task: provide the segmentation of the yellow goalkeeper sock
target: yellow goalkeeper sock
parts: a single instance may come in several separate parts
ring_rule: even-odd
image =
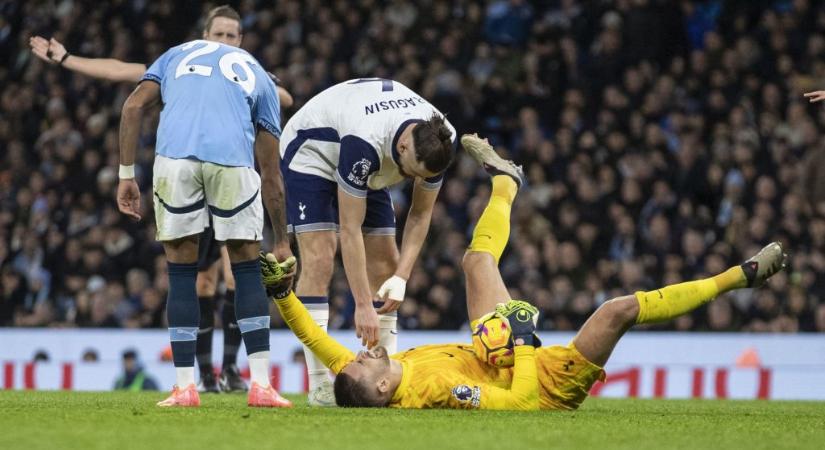
[[[510,229],[510,217],[511,207],[518,190],[517,184],[511,177],[504,175],[497,175],[492,178],[492,190],[490,199],[474,230],[472,240],[469,247],[469,251],[490,253],[498,263],[509,239]]]
[[[662,322],[678,317],[712,300],[720,294],[733,289],[746,287],[747,280],[741,266],[735,266],[720,274],[710,278],[671,285],[654,291],[644,292],[636,292],[635,295],[639,303],[639,312],[636,323],[640,324]]]

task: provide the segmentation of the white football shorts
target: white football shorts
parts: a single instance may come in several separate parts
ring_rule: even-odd
[[[201,233],[205,229],[209,227],[211,215],[215,238],[219,241],[234,240],[261,241],[263,229],[263,208],[260,191],[261,183],[259,174],[253,168],[224,166],[192,159],[174,159],[156,155],[154,166],[153,182],[154,210],[157,229],[156,235],[157,241],[167,241]]]

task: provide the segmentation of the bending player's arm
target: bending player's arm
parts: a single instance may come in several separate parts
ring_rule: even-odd
[[[378,317],[372,303],[372,294],[370,290],[366,267],[365,249],[361,227],[366,213],[366,198],[355,197],[348,193],[340,186],[338,192],[341,253],[347,279],[354,297],[356,309],[354,318],[356,327],[356,334],[362,341],[362,345],[369,347],[376,345],[378,338]]]
[[[378,316],[372,304],[373,298],[367,274],[365,250],[362,228],[367,209],[368,176],[378,170],[380,163],[376,150],[369,143],[354,135],[346,135],[341,138],[339,164],[335,175],[338,186],[338,192],[341,253],[347,279],[355,300],[356,309],[354,318],[357,335],[365,346],[372,347],[377,344],[379,335],[378,324]]]
[[[118,82],[139,82],[146,70],[146,65],[138,63],[130,63],[111,58],[86,58],[69,54],[63,45],[53,37],[48,42],[44,37],[34,36],[29,41],[32,52],[41,59],[51,64],[58,64],[72,71],[95,78]]]
[[[300,341],[305,345],[331,370],[337,374],[349,363],[355,359],[355,355],[332,338],[314,322],[309,313],[295,294],[291,291],[284,299],[273,299],[286,323]]]
[[[378,296],[385,302],[377,312],[381,314],[397,310],[404,299],[406,283],[410,276],[413,267],[419,255],[430,226],[433,208],[439,192],[440,184],[432,184],[422,179],[417,179],[413,188],[412,201],[405,226],[397,269],[393,277],[387,280],[378,291]]]
[[[161,99],[160,87],[158,83],[148,81],[140,83],[124,103],[122,110],[119,135],[120,159],[119,182],[117,194],[117,202],[119,210],[123,213],[135,219],[140,221],[140,192],[134,174],[134,164],[142,121],[146,111],[159,103]]]

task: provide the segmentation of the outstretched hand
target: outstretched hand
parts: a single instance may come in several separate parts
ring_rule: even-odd
[[[541,342],[535,332],[537,327],[539,312],[537,308],[527,302],[519,300],[511,300],[505,303],[499,303],[496,307],[496,313],[504,317],[508,320],[516,345],[531,345],[535,347],[541,347]]]
[[[803,94],[805,98],[808,98],[810,103],[815,103],[820,101],[825,100],[825,90],[821,90],[817,91],[814,91]]]
[[[281,299],[287,296],[291,290],[297,263],[297,259],[291,255],[285,260],[279,263],[273,254],[260,252],[259,258],[263,283],[269,297],[273,297],[277,299]]]
[[[58,64],[66,54],[67,52],[63,44],[53,38],[47,40],[40,36],[32,36],[29,40],[29,44],[32,51],[38,58],[50,64]]]

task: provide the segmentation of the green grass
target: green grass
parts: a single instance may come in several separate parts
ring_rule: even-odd
[[[558,448],[569,449],[640,448],[728,449],[825,448],[825,403],[805,402],[635,400],[588,399],[577,412],[504,412],[437,410],[356,410],[307,408],[303,397],[292,397],[298,406],[290,410],[267,410],[246,408],[243,395],[202,395],[203,407],[196,409],[161,409],[153,406],[163,395],[159,393],[91,393],[0,391],[0,449],[130,449],[195,448],[210,450],[222,448],[241,450],[250,448],[375,449],[499,449]]]

